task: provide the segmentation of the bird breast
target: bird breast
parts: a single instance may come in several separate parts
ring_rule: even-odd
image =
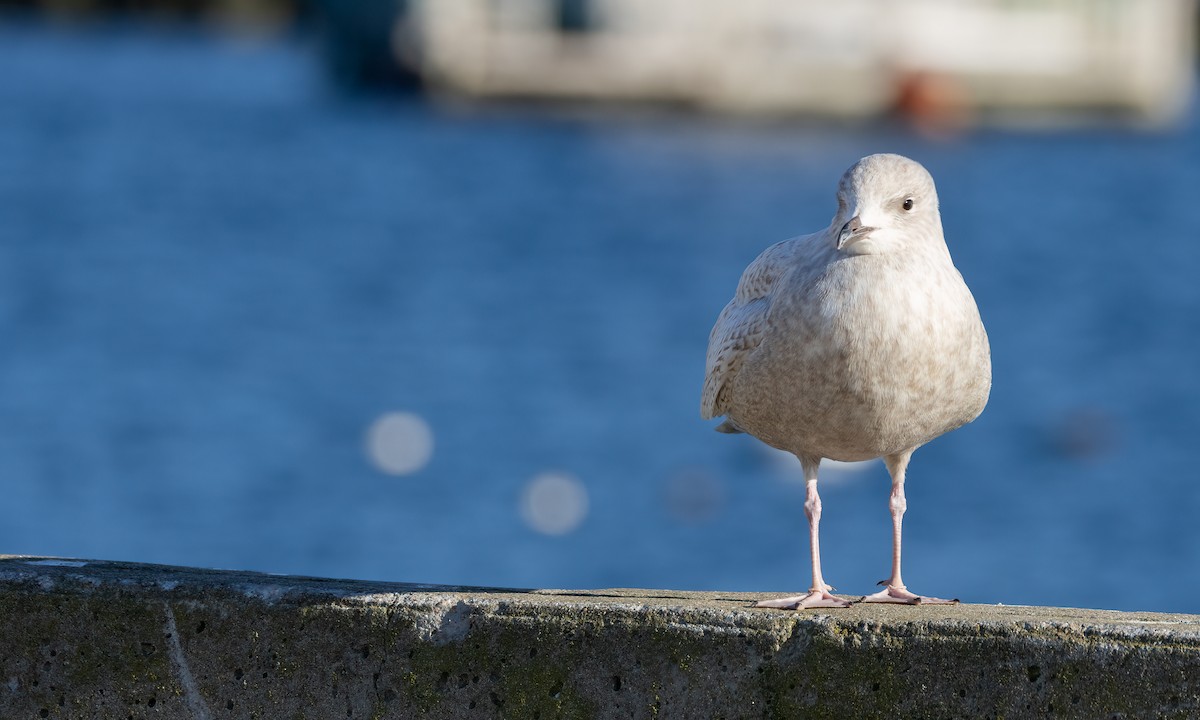
[[[979,416],[990,392],[990,359],[986,335],[972,295],[949,259],[887,255],[840,257],[810,273],[797,272],[773,297],[764,340],[747,359],[734,382],[730,415],[738,426],[774,446],[793,452],[842,460],[866,459],[914,448]]]

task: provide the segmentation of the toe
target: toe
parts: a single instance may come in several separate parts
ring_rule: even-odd
[[[883,590],[863,597],[861,602],[872,603],[885,603],[914,605],[957,604],[957,599],[950,600],[914,594],[903,587],[888,586]]]
[[[802,609],[822,607],[829,607],[844,608],[849,607],[853,604],[849,601],[826,592],[817,593],[815,592],[809,594],[806,600],[801,603],[798,609]]]
[[[784,609],[800,609],[833,607],[842,608],[851,606],[852,602],[823,591],[813,591],[806,594],[756,602],[755,607],[777,608]]]
[[[921,596],[917,598],[917,604],[928,605],[948,605],[959,604],[959,599],[945,599],[926,596]]]
[[[784,609],[797,609],[800,605],[809,595],[799,595],[795,596],[760,601],[755,603],[755,607],[777,608]]]
[[[893,594],[890,589],[886,589],[870,595],[864,596],[860,602],[869,603],[914,604],[920,603],[920,597],[915,595]]]

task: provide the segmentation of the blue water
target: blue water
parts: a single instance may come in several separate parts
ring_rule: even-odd
[[[919,450],[910,469],[904,576],[913,590],[971,601],[1200,612],[1200,370],[1200,118],[1168,131],[983,131],[946,143],[893,128],[759,124],[671,115],[444,109],[404,99],[345,97],[326,85],[315,49],[302,39],[264,43],[129,27],[83,30],[0,24],[0,551],[118,559],[420,582],[515,586],[797,590],[809,586],[802,487],[794,468],[750,438],[719,435],[697,417],[707,333],[746,264],[768,244],[827,224],[837,175],[861,154],[894,150],[922,160],[938,179],[950,248],[978,301],[992,340],[995,375],[991,403],[980,420]],[[887,475],[878,463],[861,472],[827,472],[822,544],[827,578],[846,593],[867,592],[889,569]],[[385,411],[411,411],[427,421],[436,443],[430,464],[407,477],[381,473],[363,450],[368,426]],[[523,487],[547,470],[577,477],[589,499],[581,525],[561,537],[534,531],[517,511]]]

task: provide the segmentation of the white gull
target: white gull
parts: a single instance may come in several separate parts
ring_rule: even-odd
[[[973,297],[951,259],[945,244],[933,179],[921,164],[897,154],[876,154],[861,159],[844,173],[837,189],[838,209],[829,228],[779,243],[765,250],[744,272],[732,300],[721,313],[710,335],[701,410],[703,418],[727,417],[717,430],[748,433],[769,445],[795,454],[802,464],[806,483],[805,511],[809,522],[813,587],[805,594],[760,602],[760,606],[790,608],[849,606],[822,578],[819,548],[820,497],[816,489],[821,459],[852,461],[883,457],[893,482],[889,505],[893,526],[892,572],[884,590],[862,599],[867,602],[928,603],[957,602],[915,594],[906,589],[901,576],[901,521],[906,508],[904,486],[906,469],[914,449],[973,420],[982,412],[990,393],[991,373],[988,340]]]

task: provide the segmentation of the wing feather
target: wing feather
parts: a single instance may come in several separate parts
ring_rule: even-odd
[[[794,248],[795,240],[790,240],[773,245],[758,256],[743,273],[733,299],[724,308],[712,330],[707,351],[706,374],[701,401],[701,416],[706,419],[724,415],[728,410],[730,387],[745,358],[758,347],[766,330],[768,313],[774,293],[791,265],[787,262]]]

